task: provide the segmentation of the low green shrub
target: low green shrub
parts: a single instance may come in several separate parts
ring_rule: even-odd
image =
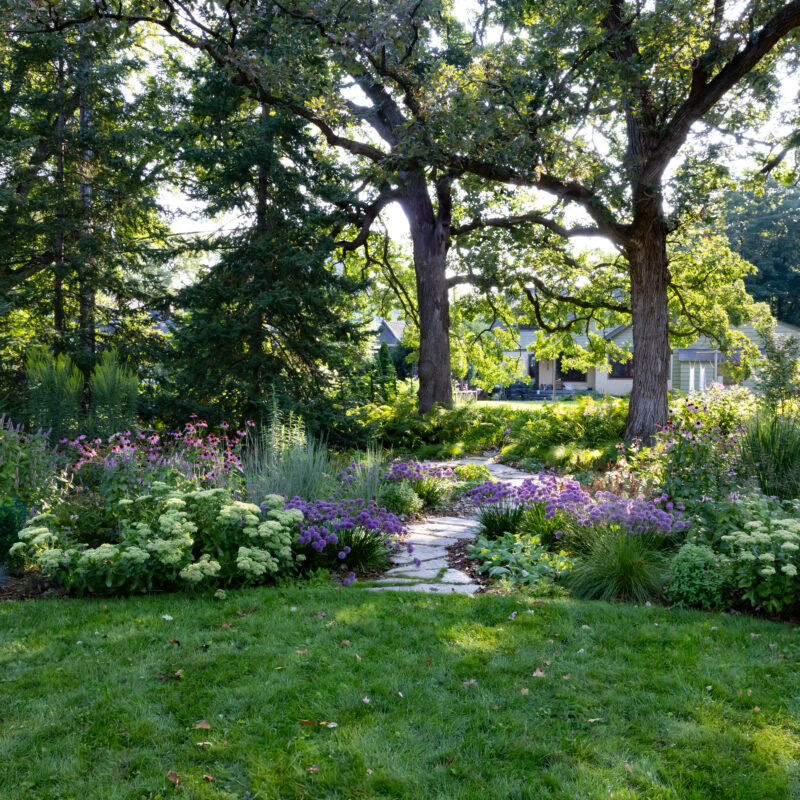
[[[732,585],[731,570],[726,558],[715,552],[708,545],[685,542],[672,558],[669,565],[669,576],[664,593],[671,604],[681,607],[693,607],[709,610],[716,610],[723,607]]]
[[[297,510],[279,511],[283,498],[276,496],[266,497],[265,513],[258,506],[233,500],[223,488],[180,492],[163,485],[153,485],[150,493],[119,502],[119,530],[115,540],[92,547],[76,538],[73,528],[63,526],[55,514],[42,514],[31,519],[19,534],[19,541],[10,550],[13,557],[22,559],[26,568],[35,568],[70,592],[83,593],[123,594],[160,589],[240,586],[267,582],[291,571],[297,561],[292,551],[293,533],[303,514]]]
[[[644,602],[658,596],[663,585],[665,576],[665,561],[664,556],[650,538],[642,535],[629,535],[614,525],[595,529],[595,535],[588,543],[585,553],[576,560],[567,582],[574,595],[581,599],[620,600]]]
[[[507,580],[514,584],[531,586],[541,583],[553,583],[571,568],[571,562],[564,551],[555,553],[548,550],[538,536],[526,536],[510,533],[506,533],[496,539],[490,540],[485,537],[480,537],[475,544],[468,548],[469,557],[482,562],[477,572],[486,573],[490,578]]]
[[[462,482],[483,482],[492,480],[492,474],[484,464],[472,463],[458,465],[454,468],[454,472],[457,479]]]
[[[417,513],[422,510],[424,504],[422,499],[406,481],[387,483],[381,490],[379,496],[379,504],[392,513],[409,515]]]

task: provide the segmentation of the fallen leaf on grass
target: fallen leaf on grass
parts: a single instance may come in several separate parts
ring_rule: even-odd
[[[521,689],[521,693],[522,695],[526,695],[529,693],[529,689],[526,687],[525,687]]]
[[[170,770],[167,774],[167,778],[173,785],[178,786],[179,782],[179,776],[175,771]]]
[[[158,680],[164,682],[164,681],[175,680],[180,679],[185,670],[180,669],[173,674],[169,675],[158,674],[157,676]]]
[[[205,720],[200,720],[195,726],[196,729],[199,729],[210,730],[211,727],[209,723]]]
[[[565,680],[570,680],[571,678],[571,674],[569,673],[566,674],[561,677]]]
[[[493,705],[492,708],[492,710],[499,710],[499,705]]]
[[[173,638],[169,638],[168,641],[171,644],[177,645],[179,647],[181,646],[181,642],[178,640]]]
[[[785,659],[785,654],[782,652],[778,654],[778,658],[781,659]]]
[[[223,622],[221,626],[224,629],[230,629],[231,627],[230,623],[226,622]]]
[[[351,646],[351,642],[349,640],[345,639],[341,641],[340,646],[344,647],[348,647]]]
[[[306,648],[302,649],[298,649],[294,652],[297,654],[306,654],[310,651]]]
[[[537,668],[533,674],[532,672],[532,677],[545,677],[546,675],[545,671],[541,668]]]
[[[208,774],[204,774],[203,776],[203,780],[211,782],[214,782],[215,780],[212,776]]]

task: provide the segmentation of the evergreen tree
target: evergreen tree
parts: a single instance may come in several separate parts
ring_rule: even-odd
[[[313,141],[297,122],[254,101],[245,90],[232,84],[222,73],[201,61],[189,77],[194,87],[185,125],[184,187],[193,198],[204,203],[209,216],[236,216],[236,228],[206,242],[206,248],[217,253],[216,260],[195,283],[181,291],[176,304],[182,310],[174,332],[176,346],[174,382],[184,406],[240,416],[260,416],[267,412],[274,392],[286,400],[311,403],[336,387],[338,377],[364,356],[362,325],[354,320],[349,297],[360,288],[357,282],[337,274],[332,256],[330,204],[341,194],[331,170],[315,150]]]
[[[38,343],[70,356],[87,378],[101,350],[118,344],[121,357],[139,356],[150,347],[153,319],[147,307],[156,295],[162,295],[166,264],[172,252],[165,247],[168,229],[158,202],[159,180],[171,163],[176,141],[170,134],[172,117],[164,70],[154,67],[143,41],[144,32],[133,33],[126,25],[99,20],[59,34],[7,35],[0,46],[0,59],[12,78],[0,84],[0,345],[3,349],[0,388],[19,386],[25,351]]]

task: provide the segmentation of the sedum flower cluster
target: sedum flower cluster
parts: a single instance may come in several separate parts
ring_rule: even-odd
[[[752,520],[744,524],[741,529],[722,536],[723,547],[727,547],[733,566],[736,581],[744,596],[754,606],[762,606],[769,611],[777,612],[800,603],[800,580],[797,575],[800,564],[800,519],[793,516],[768,520]],[[795,501],[795,506],[800,506],[800,502]]]
[[[265,582],[290,572],[302,557],[293,555],[292,543],[298,526],[304,519],[299,509],[282,510],[283,497],[270,496],[262,507],[232,499],[225,488],[179,491],[155,481],[149,493],[119,502],[119,526],[111,540],[92,547],[74,538],[71,529],[61,526],[55,514],[43,514],[31,519],[19,535],[19,540],[12,548],[12,555],[35,567],[70,591],[126,594],[139,591],[205,586],[214,588]]]

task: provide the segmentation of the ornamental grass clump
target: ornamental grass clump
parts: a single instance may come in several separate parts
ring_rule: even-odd
[[[800,498],[800,422],[797,418],[783,415],[762,413],[752,417],[744,427],[741,439],[741,467],[744,474],[753,478],[764,494],[784,499]]]
[[[658,597],[665,579],[665,558],[658,545],[650,536],[644,535],[633,536],[621,530],[618,525],[609,525],[595,529],[595,534],[586,542],[586,550],[575,562],[572,570],[567,579],[567,585],[578,598],[588,600],[625,600],[641,603]]]

